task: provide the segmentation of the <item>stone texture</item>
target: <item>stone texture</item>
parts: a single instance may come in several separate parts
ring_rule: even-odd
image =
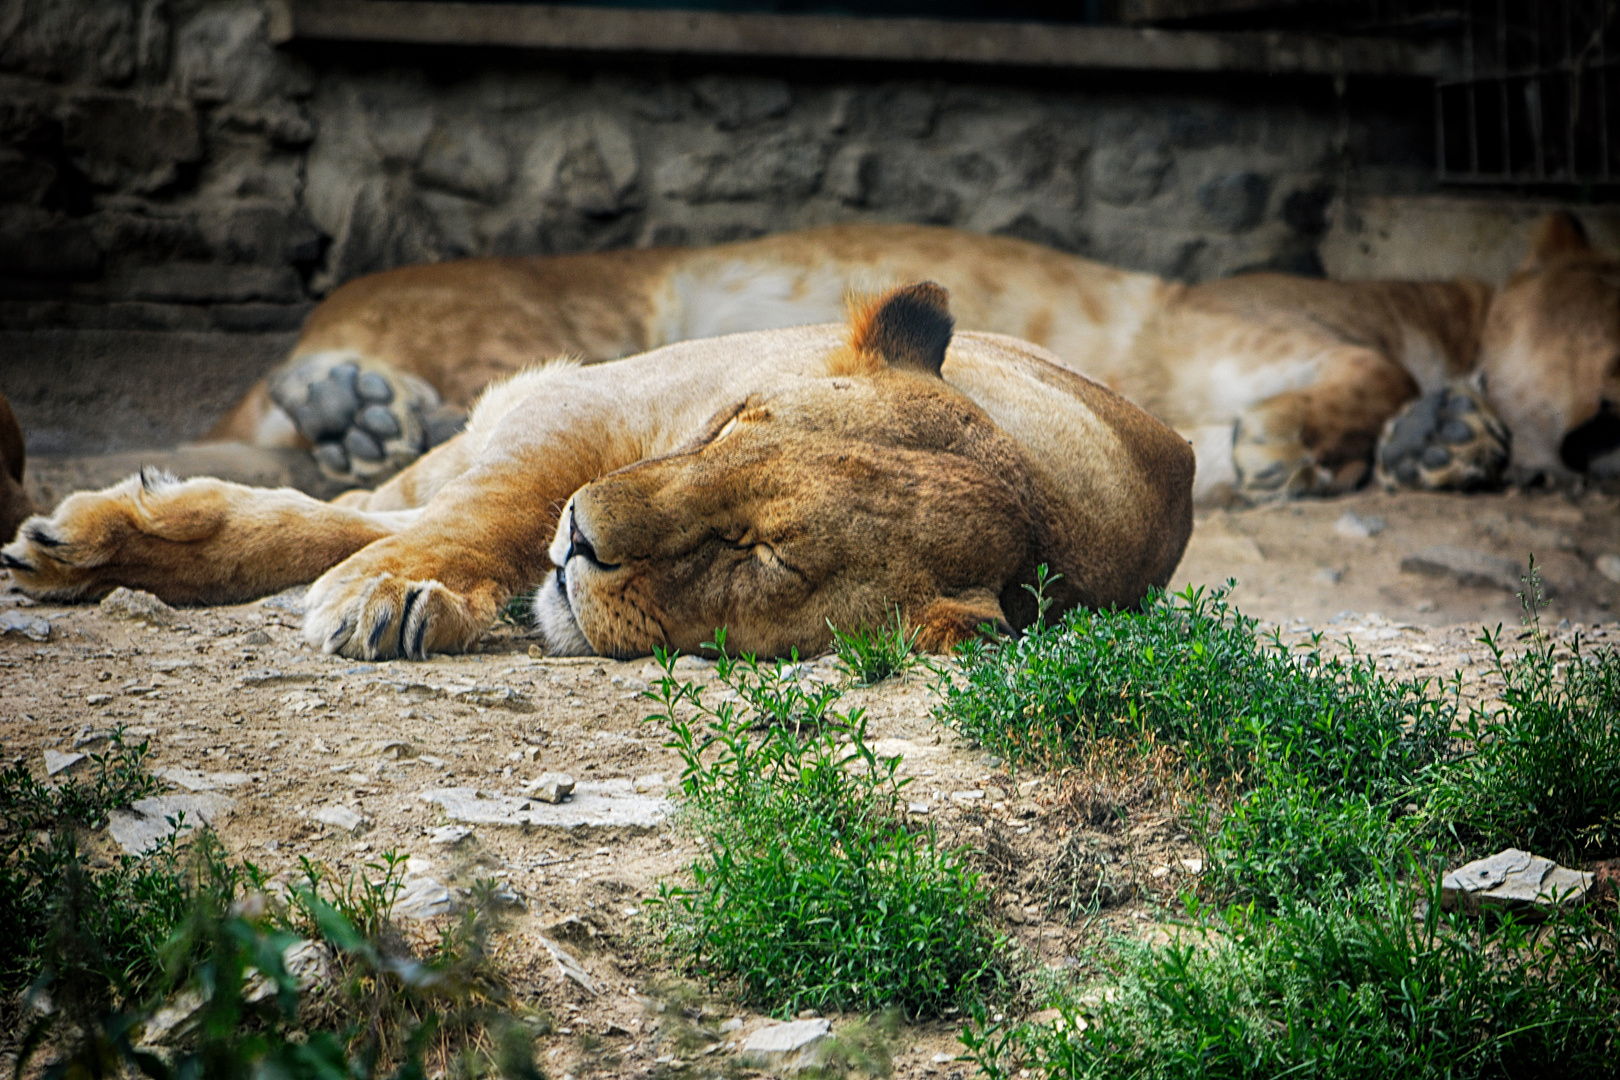
[[[407,878],[393,908],[393,916],[401,918],[422,920],[452,913],[455,909],[454,900],[448,888],[436,880],[426,876],[414,876]]]
[[[656,828],[665,822],[673,808],[666,799],[637,794],[630,780],[579,782],[571,800],[553,805],[534,797],[509,796],[468,787],[426,790],[419,795],[423,800],[439,805],[450,820],[469,824],[481,824],[545,826],[567,829],[590,827]]]
[[[109,817],[108,834],[130,854],[142,855],[176,830],[171,821],[179,820],[181,831],[188,831],[200,825],[213,826],[217,820],[233,811],[235,804],[231,798],[215,794],[198,794],[157,796],[136,801],[129,809],[113,810]]]
[[[832,1037],[830,1021],[824,1018],[814,1018],[767,1026],[755,1031],[745,1041],[739,1053],[739,1059],[743,1065],[782,1074],[796,1073],[819,1065],[821,1052]]]
[[[49,621],[40,616],[17,610],[0,611],[0,636],[15,635],[39,642],[47,641],[51,633],[51,625]]]
[[[1448,873],[1442,881],[1442,905],[1449,908],[1461,906],[1464,910],[1475,911],[1487,907],[1513,907],[1542,908],[1583,903],[1593,883],[1594,874],[1561,867],[1552,860],[1510,847],[1487,858],[1474,861]]]
[[[156,626],[171,626],[176,618],[174,609],[150,593],[120,586],[101,601],[99,607],[103,614],[116,618],[142,622]]]
[[[1516,592],[1524,587],[1521,579],[1526,569],[1515,561],[1486,552],[1454,545],[1434,545],[1403,557],[1399,568],[1404,572],[1449,578],[1462,585],[1485,586]],[[1551,584],[1543,581],[1542,593],[1549,597],[1555,594]]]

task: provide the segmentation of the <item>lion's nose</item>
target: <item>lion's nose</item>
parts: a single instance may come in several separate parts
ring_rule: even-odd
[[[577,555],[584,558],[594,566],[608,569],[612,568],[598,558],[596,550],[586,535],[579,527],[576,516],[571,515],[569,526],[569,547],[568,558],[571,559]]]

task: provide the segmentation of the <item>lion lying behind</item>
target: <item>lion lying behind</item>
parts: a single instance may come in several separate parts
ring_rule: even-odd
[[[1036,616],[1026,589],[1042,564],[1060,577],[1050,595],[1060,607],[1130,605],[1169,580],[1190,535],[1193,452],[1175,432],[1106,389],[1056,365],[1042,349],[1006,336],[953,332],[943,289],[929,283],[897,289],[855,316],[849,329],[826,325],[755,332],[673,345],[593,368],[554,362],[494,386],[480,399],[463,431],[374,492],[352,492],[329,504],[288,489],[256,489],[209,478],[180,482],[150,474],[64,500],[52,517],[31,517],[0,558],[24,592],[46,600],[91,599],[121,585],[146,589],[173,603],[232,603],[312,580],[303,634],[324,651],[368,659],[463,650],[476,642],[511,596],[541,580],[536,612],[552,651],[630,656],[662,646],[695,651],[722,625],[735,649],[766,655],[822,650],[832,625],[877,624],[895,606],[924,649],[946,650],[989,623],[1017,630]]]
[[[1496,482],[1511,462],[1515,477],[1620,474],[1620,263],[1589,248],[1575,219],[1558,214],[1543,220],[1521,273],[1496,292],[1479,282],[1335,282],[1257,273],[1191,287],[1112,268],[1022,241],[919,226],[848,225],[814,229],[710,248],[634,250],[544,258],[481,258],[392,270],[346,283],[312,313],[288,363],[252,392],[213,434],[269,447],[311,446],[328,475],[355,483],[375,484],[454,430],[457,413],[491,381],[563,353],[593,363],[701,336],[837,320],[846,292],[921,280],[937,280],[950,290],[961,327],[1013,335],[1048,348],[1063,364],[1112,388],[1179,430],[1197,447],[1200,498],[1327,494],[1357,487],[1376,467],[1388,485],[1462,489]]]

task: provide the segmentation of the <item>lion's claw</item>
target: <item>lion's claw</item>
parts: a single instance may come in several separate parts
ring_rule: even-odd
[[[469,601],[434,579],[412,580],[384,572],[375,577],[345,578],[329,583],[324,579],[312,587],[304,629],[306,640],[326,653],[367,661],[401,658],[420,660],[435,652],[465,651],[483,632],[488,621],[479,617]]]

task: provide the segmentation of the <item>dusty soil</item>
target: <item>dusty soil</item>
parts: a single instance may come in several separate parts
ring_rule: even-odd
[[[555,1030],[541,1040],[541,1060],[550,1075],[724,1074],[740,1040],[767,1019],[713,996],[704,1023],[741,1018],[704,1052],[680,1051],[675,1029],[688,1027],[657,988],[678,975],[646,952],[643,902],[660,879],[679,874],[694,849],[674,828],[473,827],[473,836],[450,848],[430,842],[445,817],[419,793],[458,785],[511,796],[544,771],[564,771],[582,781],[624,779],[654,798],[680,768],[639,692],[655,673],[649,661],[548,660],[515,628],[496,627],[476,655],[365,665],[312,653],[300,640],[297,614],[282,601],[180,612],[168,628],[117,618],[95,606],[53,607],[0,592],[0,612],[25,612],[50,624],[46,641],[0,633],[0,754],[44,772],[43,751],[65,752],[118,724],[153,743],[154,763],[198,783],[219,782],[235,809],[216,824],[228,849],[275,874],[291,874],[304,855],[346,874],[392,848],[413,855],[413,871],[464,891],[480,878],[498,878],[521,901],[501,939],[502,961],[522,996],[555,1017]],[[1439,675],[1460,671],[1470,694],[1487,691],[1479,627],[1516,621],[1519,602],[1505,587],[1401,571],[1403,557],[1440,543],[1515,559],[1534,551],[1553,592],[1545,624],[1604,642],[1620,641],[1620,586],[1595,568],[1602,556],[1620,552],[1620,501],[1600,495],[1392,496],[1369,493],[1354,498],[1203,515],[1176,586],[1238,578],[1237,603],[1298,641],[1313,630],[1355,645],[1395,671]],[[885,751],[903,754],[911,801],[925,803],[944,832],[980,848],[1005,926],[1041,965],[1068,967],[1085,937],[1111,932],[1153,935],[1166,904],[1197,870],[1201,854],[1172,815],[1147,803],[1120,825],[1093,825],[1058,795],[1052,778],[1013,774],[932,722],[929,681],[916,673],[873,689],[850,689],[843,705],[864,707]],[[1107,853],[1125,899],[1079,927],[1042,916],[1048,873],[1065,848]],[[903,1027],[895,1043],[896,1076],[965,1076],[970,1067],[934,1058],[959,1052],[952,1023]],[[557,938],[582,961],[600,993],[592,994],[560,975],[540,936]],[[359,834],[313,821],[311,814],[341,804],[368,819]],[[682,676],[712,684],[712,668],[687,659]],[[1350,536],[1373,518],[1384,524],[1375,536]],[[822,662],[814,677],[836,678],[832,664]],[[1362,526],[1339,526],[1349,512]]]

